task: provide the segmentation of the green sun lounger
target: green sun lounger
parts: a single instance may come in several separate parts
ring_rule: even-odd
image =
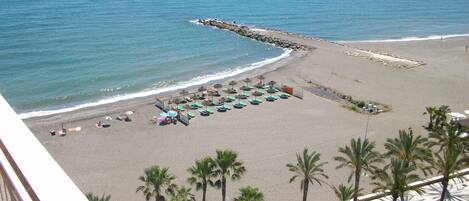
[[[203,116],[209,116],[209,115],[214,113],[213,110],[212,110],[209,108],[205,109],[203,109],[199,110],[200,114]]]
[[[190,119],[195,118],[195,116],[192,112],[188,112],[187,115],[189,118]]]
[[[254,105],[258,105],[263,102],[262,100],[255,98],[251,99],[250,98],[249,102]]]
[[[268,96],[266,96],[265,99],[270,102],[272,102],[276,100],[278,100],[279,97],[270,95]]]
[[[274,93],[278,92],[278,90],[274,88],[268,88],[266,91],[269,93]]]
[[[181,111],[185,111],[185,109],[183,105],[178,105],[176,108],[176,110]]]
[[[248,105],[241,101],[233,105],[234,108],[240,109]]]
[[[198,109],[203,107],[203,105],[197,102],[195,103],[190,104],[190,108],[193,109]]]
[[[217,111],[221,112],[225,112],[231,109],[228,105],[222,105],[217,107]]]
[[[283,99],[287,99],[291,96],[289,94],[285,93],[281,93],[280,92],[279,97]]]
[[[264,92],[260,90],[257,90],[253,92],[252,95],[255,96],[260,96],[264,95]]]

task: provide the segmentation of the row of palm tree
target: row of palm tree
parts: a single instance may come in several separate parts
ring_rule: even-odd
[[[361,144],[360,139],[351,141],[351,147],[340,148],[339,152],[345,155],[334,158],[341,163],[337,168],[349,167],[355,175],[354,191],[350,193],[345,190],[342,191],[353,197],[346,197],[356,200],[359,195],[360,189],[359,184],[361,172],[364,171],[371,173],[373,181],[371,185],[375,186],[372,192],[388,192],[394,201],[400,197],[403,201],[405,191],[414,191],[420,194],[423,190],[407,185],[413,182],[421,180],[418,170],[426,176],[435,172],[436,174],[443,175],[440,201],[445,199],[447,192],[447,187],[452,174],[468,166],[468,157],[464,150],[468,143],[467,139],[459,137],[463,131],[460,125],[454,122],[447,121],[446,118],[438,117],[440,114],[434,113],[433,125],[430,130],[428,138],[421,136],[414,136],[412,129],[407,132],[403,130],[399,131],[399,137],[387,140],[384,146],[387,152],[382,155],[375,151],[374,143],[369,143],[367,139]],[[384,167],[379,168],[375,166],[384,160],[382,158],[389,158],[388,162]],[[449,109],[442,105],[442,111],[449,111]],[[442,124],[441,119],[444,120]]]
[[[208,157],[198,160],[190,167],[187,170],[190,176],[187,180],[189,184],[194,185],[197,191],[202,191],[202,201],[205,201],[208,187],[213,187],[221,190],[222,201],[226,201],[227,180],[235,181],[240,179],[246,171],[242,161],[238,160],[238,154],[231,150],[216,150],[216,157]],[[169,168],[162,168],[158,166],[153,166],[153,167],[146,169],[143,176],[139,177],[139,180],[143,182],[143,185],[139,186],[136,191],[138,192],[142,192],[146,200],[148,201],[153,198],[157,201],[162,201],[166,200],[166,196],[170,196],[170,201],[195,201],[195,196],[191,193],[191,189],[183,186],[179,187],[174,183],[175,178],[176,177],[169,173]],[[237,201],[264,201],[264,195],[256,188],[248,186],[240,189],[240,195],[233,200]]]

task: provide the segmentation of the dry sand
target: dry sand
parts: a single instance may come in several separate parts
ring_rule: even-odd
[[[27,119],[26,123],[58,162],[84,192],[105,193],[111,194],[114,201],[144,200],[144,196],[134,191],[140,183],[137,179],[148,166],[157,165],[168,167],[177,177],[177,183],[186,185],[187,169],[197,159],[214,154],[215,150],[228,148],[238,151],[240,159],[246,164],[247,172],[240,181],[228,182],[228,201],[236,196],[238,187],[249,185],[258,187],[265,193],[267,200],[289,201],[301,199],[300,183],[288,183],[292,175],[284,165],[295,162],[295,154],[305,148],[320,152],[323,161],[327,161],[326,171],[329,176],[328,184],[335,185],[346,182],[349,170],[335,170],[336,162],[331,159],[337,155],[338,147],[349,143],[350,139],[364,136],[367,116],[344,109],[337,103],[314,95],[305,91],[303,100],[292,98],[231,111],[206,117],[198,116],[188,125],[153,126],[148,120],[161,112],[152,105],[152,98],[142,99],[43,118]],[[343,45],[268,30],[262,32],[317,47],[318,48],[306,54],[295,54],[294,58],[277,64],[278,69],[265,74],[268,80],[274,80],[299,87],[308,86],[307,81],[312,81],[335,89],[359,99],[378,101],[392,106],[393,111],[370,117],[368,137],[376,142],[380,151],[385,138],[397,136],[397,130],[412,127],[416,133],[426,135],[421,127],[427,119],[422,114],[425,106],[447,104],[456,111],[469,110],[469,54],[464,51],[469,38],[407,42],[379,43],[351,43]],[[361,57],[350,56],[345,52],[356,50],[350,47],[387,53],[416,61],[422,61],[427,64],[409,69],[398,68]],[[106,113],[114,114],[127,110],[134,110],[133,121],[128,123],[112,121],[112,127],[107,129],[96,129],[93,124]],[[335,200],[333,193],[327,185],[320,186],[316,184],[310,187],[309,200]],[[52,137],[47,133],[50,129],[59,127],[62,121],[68,127],[82,126],[82,131],[70,134],[65,137]],[[211,188],[208,192],[208,200],[220,200],[221,193]],[[368,193],[370,189],[365,178],[362,184]],[[199,200],[202,192],[196,192]]]

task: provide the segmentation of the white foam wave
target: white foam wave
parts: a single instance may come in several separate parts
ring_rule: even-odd
[[[337,41],[340,42],[367,42],[371,43],[376,42],[397,42],[416,41],[434,40],[449,39],[447,38],[465,37],[469,37],[469,34],[451,34],[447,35],[433,35],[425,37],[407,37],[396,39],[390,39],[374,40],[370,40],[350,41]]]
[[[19,114],[20,118],[25,119],[33,117],[45,116],[73,111],[89,107],[99,106],[100,105],[114,103],[119,101],[132,99],[136,98],[145,97],[158,94],[182,89],[187,88],[193,86],[202,85],[210,82],[235,76],[240,74],[246,72],[262,67],[288,57],[293,50],[288,49],[284,49],[284,52],[280,56],[263,60],[258,62],[253,63],[247,66],[238,67],[234,69],[212,74],[196,77],[188,81],[180,82],[173,85],[155,89],[147,90],[135,93],[122,95],[106,99],[100,100],[96,102],[87,103],[65,108],[53,110],[49,110],[35,111],[24,113]]]
[[[188,22],[198,25],[204,25],[201,23],[197,20],[191,20]]]

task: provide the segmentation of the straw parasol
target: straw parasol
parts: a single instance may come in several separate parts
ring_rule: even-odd
[[[242,81],[246,83],[246,86],[253,81],[249,78],[247,78]]]
[[[208,89],[203,86],[202,86],[198,88],[198,92],[202,93],[201,94],[200,98],[201,97],[203,97],[203,92],[208,91],[206,90]]]
[[[266,78],[262,75],[261,75],[257,77],[260,81],[261,84],[263,84],[263,82],[265,79]]]
[[[213,86],[217,91],[223,87],[223,85],[221,84],[214,84]]]
[[[184,89],[178,93],[181,94],[179,95],[185,96],[190,93],[186,90]]]
[[[230,81],[229,84],[232,88],[232,90],[237,83],[236,81]]]

